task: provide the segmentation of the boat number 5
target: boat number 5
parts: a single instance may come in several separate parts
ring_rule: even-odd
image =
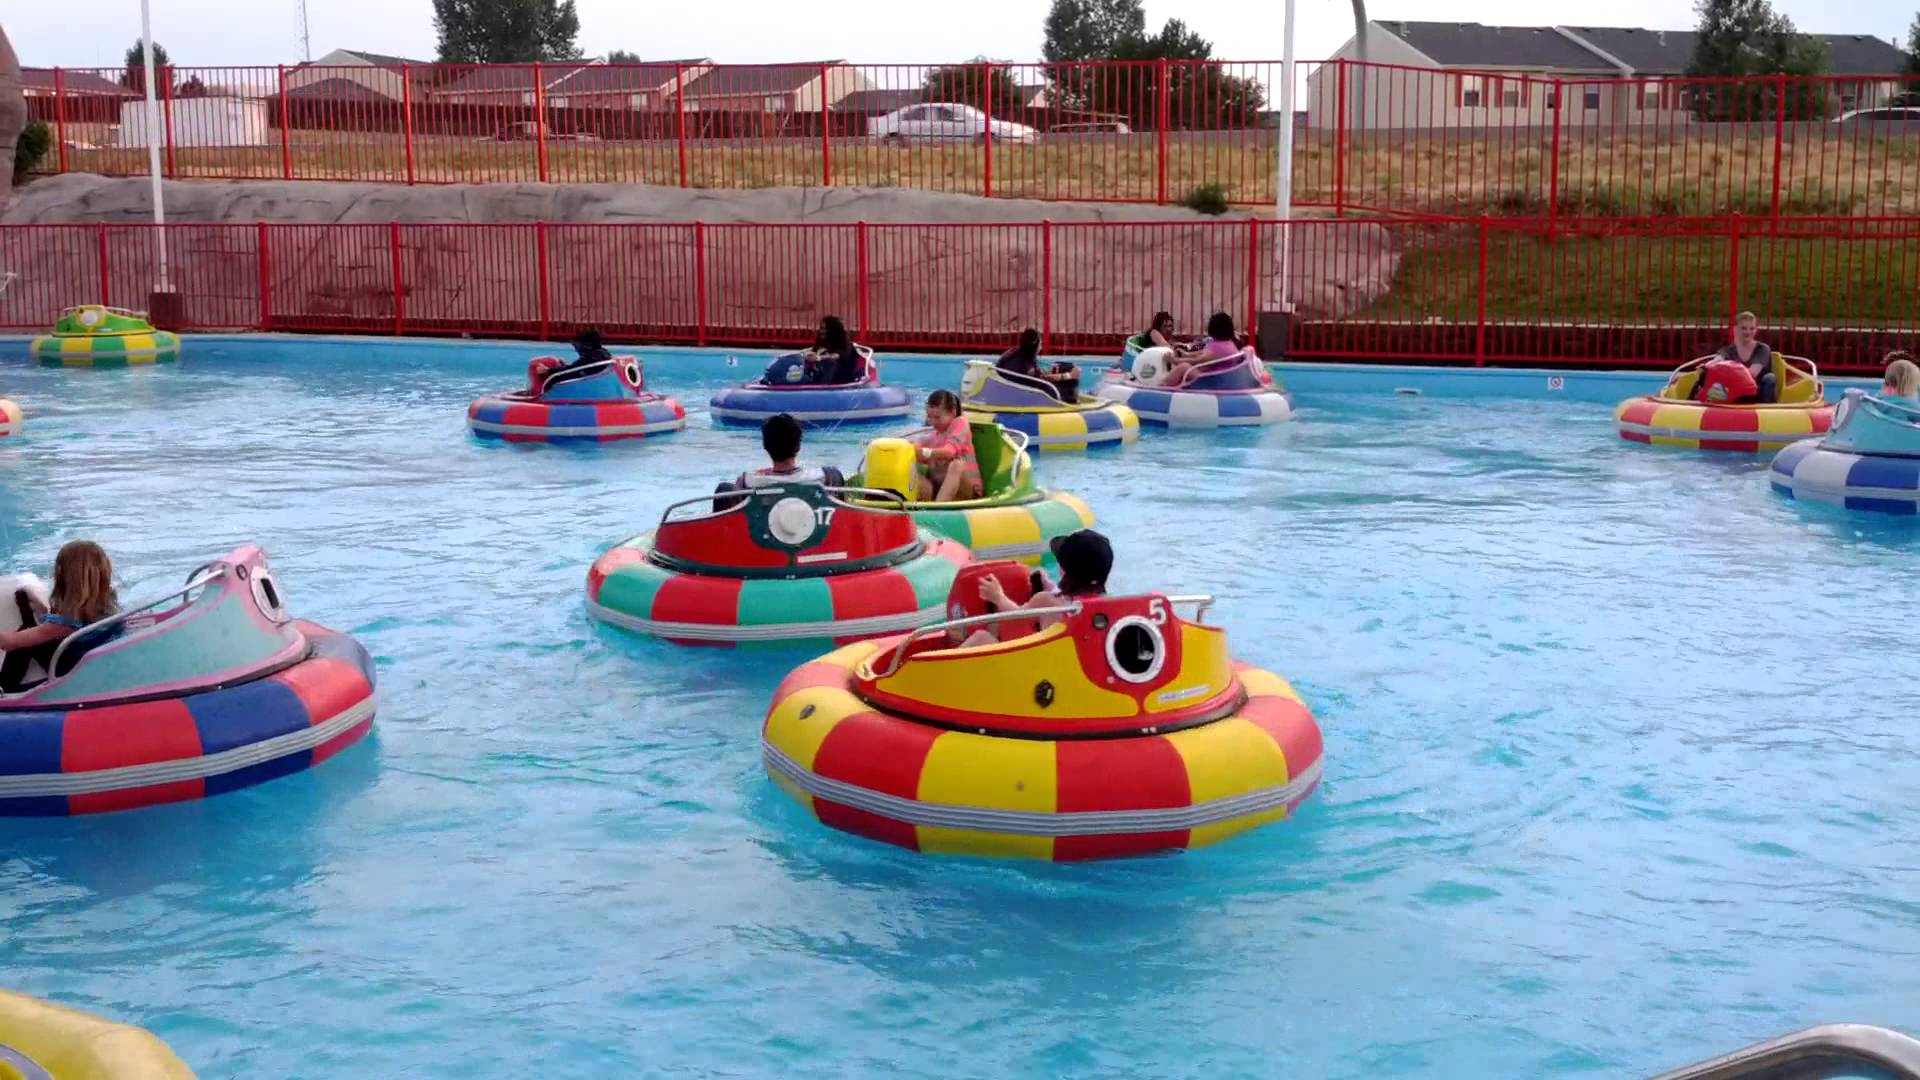
[[[1564,390],[1565,384],[1565,380],[1563,376],[1554,375],[1547,378],[1547,387],[1550,392],[1556,392]]]
[[[1149,620],[1156,625],[1165,625],[1169,619],[1164,599],[1156,598],[1150,601],[1149,612]]]

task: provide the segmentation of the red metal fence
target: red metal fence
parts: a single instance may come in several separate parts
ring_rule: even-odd
[[[1065,64],[856,65],[846,64],[437,65],[168,68],[158,77],[165,170],[174,177],[357,180],[415,183],[518,181],[650,183],[710,189],[795,185],[876,185],[991,196],[1172,204],[1213,183],[1235,204],[1261,204],[1273,198],[1279,63],[1142,61]],[[1564,79],[1339,61],[1302,65],[1302,118],[1293,159],[1295,201],[1304,206],[1421,216],[1628,217],[1648,215],[1869,216],[1920,215],[1920,118],[1842,116],[1920,93],[1917,77]],[[29,69],[29,108],[57,130],[47,170],[132,175],[146,171],[139,70]]]
[[[185,328],[557,337],[589,324],[626,339],[688,343],[794,344],[809,341],[819,315],[839,312],[866,342],[894,348],[1000,349],[1025,325],[1041,328],[1049,349],[1105,353],[1165,308],[1190,332],[1219,310],[1247,325],[1280,306],[1280,237],[1292,229],[1287,295],[1300,313],[1290,342],[1262,341],[1264,351],[1296,357],[1450,362],[1664,366],[1722,344],[1733,311],[1758,310],[1769,340],[1837,370],[1871,370],[1885,349],[1920,345],[1920,219],[1622,219],[1594,222],[1483,218],[1446,220],[1265,222],[752,225],[732,224],[329,225],[183,224],[165,227],[169,286],[181,294]],[[119,224],[0,226],[0,272],[16,275],[0,299],[0,328],[44,329],[65,305],[93,301],[142,308],[159,279],[159,228]]]

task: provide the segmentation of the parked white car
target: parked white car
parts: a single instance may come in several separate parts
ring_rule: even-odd
[[[1034,128],[1010,121],[995,119],[990,121],[982,111],[971,106],[954,103],[930,103],[904,107],[868,122],[868,137],[894,146],[917,142],[985,142],[990,131],[992,141],[1015,143],[1037,142],[1038,134]]]

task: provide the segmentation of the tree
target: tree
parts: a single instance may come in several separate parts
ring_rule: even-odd
[[[1787,81],[1782,95],[1782,80],[1760,77],[1774,75],[1813,77],[1825,71],[1825,47],[1818,40],[1799,34],[1790,19],[1773,11],[1769,0],[1699,0],[1697,8],[1700,19],[1694,52],[1687,73],[1690,77],[1725,81],[1703,82],[1689,87],[1689,106],[1697,119],[1723,121],[1770,119],[1778,115],[1796,119],[1819,118],[1828,110],[1826,87],[1805,77]]]
[[[642,63],[642,59],[638,54],[622,49],[613,49],[606,54],[605,63],[612,65],[634,65]]]
[[[575,0],[433,0],[434,23],[438,36],[438,59],[444,63],[519,63],[577,59],[581,56],[577,43],[579,23]]]
[[[137,93],[144,94],[146,85],[145,72],[144,47],[142,41],[137,41],[126,51],[124,60],[125,70],[121,80],[122,84]],[[157,40],[153,45],[153,59],[156,72],[170,64],[167,52]]]
[[[1916,15],[1910,26],[1906,46],[1906,74],[1920,76],[1920,13]]]
[[[1253,127],[1265,102],[1264,91],[1255,80],[1230,75],[1213,58],[1213,45],[1177,19],[1169,19],[1156,34],[1147,35],[1141,0],[1054,0],[1045,23],[1044,57],[1054,63],[1047,71],[1058,107],[1102,115],[1120,113],[1136,129],[1157,130],[1162,120],[1161,77],[1165,73],[1165,121],[1170,128]],[[1122,62],[1104,70],[1077,64],[1089,61]]]
[[[194,98],[210,96],[210,91],[208,87],[197,75],[193,75],[180,82],[174,90],[172,96],[179,98]]]
[[[1054,0],[1044,23],[1043,57],[1052,64],[1115,59],[1127,44],[1145,40],[1145,14],[1140,0]]]
[[[930,71],[923,82],[923,99],[930,102],[948,102],[970,105],[996,117],[1004,118],[1023,107],[1022,95],[1007,62],[978,57],[972,63],[936,68]]]

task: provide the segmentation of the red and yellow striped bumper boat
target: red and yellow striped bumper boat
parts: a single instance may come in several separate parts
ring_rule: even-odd
[[[969,647],[954,645],[954,638],[977,625],[1033,617],[1030,611],[964,618],[893,638],[850,645],[794,670],[778,688],[763,728],[763,754],[770,777],[828,826],[925,853],[1074,860],[1128,856],[1203,846],[1288,816],[1316,787],[1322,772],[1322,735],[1310,712],[1283,678],[1230,659],[1223,630],[1173,614],[1176,605],[1210,600],[1149,595],[1084,599],[1057,609],[1064,621],[1026,636]],[[977,564],[955,584],[955,596],[978,585]]]

